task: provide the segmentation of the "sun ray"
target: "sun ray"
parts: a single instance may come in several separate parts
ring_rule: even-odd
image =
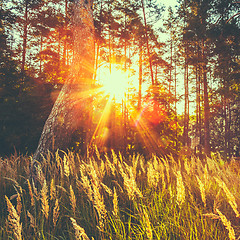
[[[101,149],[104,145],[108,136],[108,130],[107,123],[109,119],[110,112],[112,103],[111,104],[111,99],[109,98],[102,113],[97,125],[91,139],[89,146],[90,147],[94,145]]]
[[[76,89],[74,99],[81,101],[84,109],[88,108],[92,117],[93,124],[96,128],[92,132],[88,146],[90,152],[96,146],[103,151],[116,146],[116,136],[121,137],[118,141],[118,145],[124,149],[128,148],[128,136],[125,128],[129,123],[137,135],[137,139],[134,139],[139,142],[141,147],[145,148],[147,152],[156,152],[164,154],[164,149],[166,148],[166,144],[161,140],[161,136],[153,129],[159,122],[164,121],[165,108],[153,100],[149,99],[145,99],[145,104],[141,110],[135,108],[131,98],[131,94],[130,89],[135,87],[129,76],[130,74],[124,71],[120,67],[112,65],[111,73],[107,68],[98,78],[94,88],[92,89],[81,90],[82,86],[80,84]],[[91,98],[91,102],[87,100]],[[138,83],[135,78],[135,83]],[[138,85],[134,88],[137,89]]]
[[[143,146],[147,148],[147,152],[157,152],[163,154],[164,154],[164,143],[161,141],[160,136],[153,131],[149,125],[149,121],[143,117],[143,114],[142,114],[144,110],[140,111],[136,110],[131,113],[132,122],[133,120],[134,124],[135,127],[140,136],[140,140],[139,138],[138,141],[141,141]]]

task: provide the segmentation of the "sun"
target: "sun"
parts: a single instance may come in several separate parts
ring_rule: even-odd
[[[130,79],[127,72],[118,67],[113,65],[111,69],[111,71],[108,69],[104,69],[99,80],[99,83],[102,87],[103,92],[104,91],[106,95],[110,96],[110,98],[114,99],[117,103],[121,103],[122,101],[125,97],[129,87],[130,83]]]

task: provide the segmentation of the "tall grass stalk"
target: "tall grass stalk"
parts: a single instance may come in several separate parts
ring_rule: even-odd
[[[16,210],[7,196],[5,196],[5,198],[7,205],[8,213],[8,217],[7,226],[9,226],[9,227],[15,238],[15,239],[20,240],[22,239],[22,224],[20,222],[20,217],[17,212]]]
[[[225,163],[215,157],[202,160],[195,157],[189,158],[182,156],[175,160],[172,156],[160,158],[155,155],[145,158],[139,154],[124,156],[120,153],[113,152],[100,154],[96,149],[95,157],[85,157],[72,152],[64,152],[48,153],[43,160],[42,167],[39,171],[39,185],[35,186],[34,182],[28,180],[28,167],[31,162],[31,157],[14,155],[8,158],[0,159],[0,239],[8,239],[8,235],[17,239],[43,239],[50,240],[77,239],[113,240],[180,239],[211,239],[216,240],[229,239],[237,239],[240,233],[237,226],[239,225],[240,170],[237,162]]]

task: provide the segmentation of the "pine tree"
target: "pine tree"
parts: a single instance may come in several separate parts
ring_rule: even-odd
[[[41,161],[41,154],[46,154],[49,150],[54,152],[57,148],[64,149],[70,143],[73,135],[80,123],[80,119],[86,114],[86,110],[89,110],[91,105],[89,96],[84,96],[84,90],[86,95],[88,95],[86,92],[91,90],[93,82],[94,56],[94,43],[93,38],[94,30],[92,14],[92,1],[89,2],[80,0],[75,3],[73,19],[74,54],[73,61],[69,76],[64,85],[58,97],[46,122],[40,139],[38,147],[34,155],[34,160]]]

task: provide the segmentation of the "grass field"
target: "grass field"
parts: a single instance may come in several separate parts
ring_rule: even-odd
[[[97,150],[92,158],[83,158],[79,155],[71,152],[65,153],[58,151],[45,157],[42,163],[42,171],[39,171],[39,183],[35,184],[28,179],[31,157],[14,155],[8,158],[0,158],[0,239],[114,239],[176,239],[183,240],[194,239],[238,239],[240,234],[239,213],[238,207],[240,203],[240,170],[238,161],[224,162],[218,155],[202,160],[194,157],[190,158],[181,157],[177,160],[170,157],[160,158],[154,155],[147,159],[138,154],[124,158],[119,154],[100,155]]]

